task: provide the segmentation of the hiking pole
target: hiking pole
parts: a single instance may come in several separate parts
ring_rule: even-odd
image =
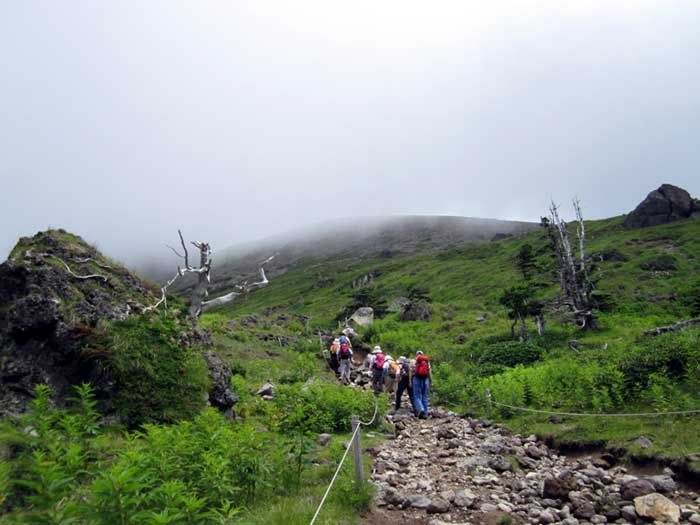
[[[352,422],[354,453],[355,472],[358,483],[363,484],[364,482],[364,470],[359,428],[360,424],[360,418],[356,415],[352,415]]]

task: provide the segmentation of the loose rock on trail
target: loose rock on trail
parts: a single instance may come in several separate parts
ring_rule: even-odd
[[[481,420],[461,417],[436,408],[431,419],[419,420],[404,409],[389,417],[396,427],[395,438],[372,450],[374,457],[372,479],[378,488],[374,509],[365,517],[368,524],[436,525],[451,524],[493,524],[504,523],[584,525],[607,523],[631,524],[652,523],[683,523],[700,524],[700,496],[679,489],[670,470],[664,475],[641,478],[629,474],[625,468],[589,458],[571,460],[559,455],[532,436],[511,435],[506,428]]]

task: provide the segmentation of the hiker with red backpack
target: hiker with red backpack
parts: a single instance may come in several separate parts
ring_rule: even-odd
[[[416,353],[415,365],[412,376],[411,381],[413,389],[414,406],[416,415],[421,419],[427,419],[429,412],[429,391],[432,379],[431,366],[428,358],[421,350]]]
[[[370,359],[369,364],[372,376],[372,386],[374,394],[377,395],[383,391],[384,374],[385,356],[378,344],[373,350]]]
[[[353,353],[350,341],[345,335],[341,335],[339,339],[339,343],[336,355],[339,363],[340,381],[347,385],[351,382],[350,378],[352,358]]]

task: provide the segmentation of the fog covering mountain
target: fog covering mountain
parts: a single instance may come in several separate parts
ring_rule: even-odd
[[[273,261],[266,266],[268,278],[273,279],[304,259],[333,259],[344,258],[359,262],[364,259],[381,257],[388,258],[405,256],[448,249],[467,242],[487,242],[498,236],[523,234],[537,227],[537,223],[451,216],[396,216],[392,217],[366,217],[333,221],[273,236],[257,242],[234,245],[223,249],[214,248],[211,294],[216,294],[227,290],[243,279],[256,279],[260,262],[275,254]],[[174,273],[178,260],[173,254],[172,264],[146,270],[152,278],[163,280]],[[171,290],[182,291],[192,284],[193,278],[189,277],[176,283]]]

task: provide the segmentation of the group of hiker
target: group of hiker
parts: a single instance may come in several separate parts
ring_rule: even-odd
[[[395,360],[392,356],[385,354],[378,344],[365,361],[364,365],[371,373],[371,381],[373,392],[377,395],[383,392],[395,397],[394,408],[398,411],[401,407],[403,393],[407,393],[413,411],[416,416],[423,419],[427,418],[429,414],[429,392],[432,380],[432,374],[430,361],[423,351],[417,351],[414,359],[402,356]],[[337,338],[333,339],[330,350],[331,367],[336,370],[342,383],[347,385],[351,384],[351,376],[353,351],[351,341],[344,333]]]

